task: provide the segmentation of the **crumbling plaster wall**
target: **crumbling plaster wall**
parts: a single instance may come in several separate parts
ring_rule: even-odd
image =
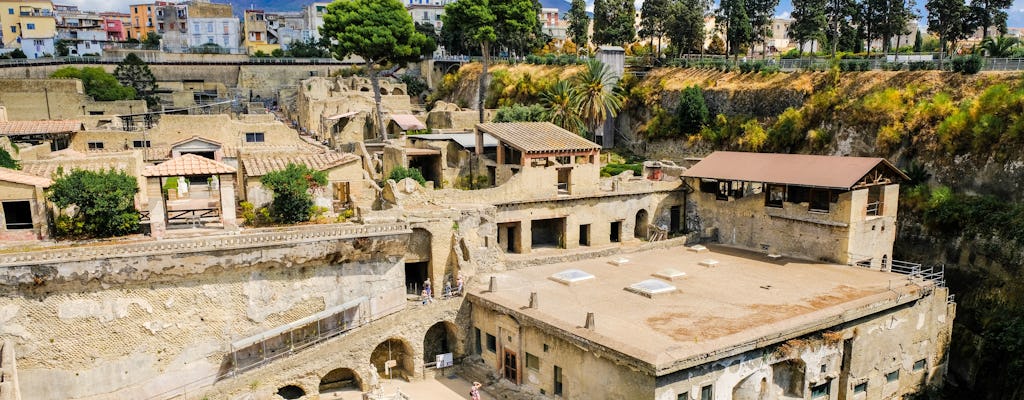
[[[775,346],[759,348],[737,355],[658,377],[655,400],[676,400],[681,393],[688,392],[691,399],[698,399],[702,387],[712,384],[714,399],[722,400],[745,397],[775,399],[798,398],[809,398],[811,386],[827,384],[833,397],[860,400],[878,400],[895,398],[915,392],[925,385],[940,382],[945,372],[946,357],[955,308],[946,302],[947,288],[936,288],[925,292],[922,298],[839,326],[825,327],[820,331]],[[747,385],[747,378],[766,381],[767,392],[763,398],[760,385]],[[849,364],[844,366],[843,362],[846,342],[850,343]],[[899,378],[893,382],[887,382],[886,374],[899,370]],[[785,362],[794,362],[806,368],[779,368]],[[854,386],[867,383],[866,393],[854,393]],[[925,359],[925,368],[914,370],[914,363]],[[804,375],[794,376],[793,371],[802,371]],[[792,387],[800,390],[793,392],[786,390]],[[847,387],[841,387],[840,382],[847,382]],[[841,380],[845,373],[848,379]]]
[[[77,79],[0,79],[0,105],[5,106],[9,120],[45,120],[74,119],[79,116],[100,113],[105,115],[120,114],[128,114],[132,112],[141,112],[146,110],[146,102],[141,100],[95,101],[85,94],[82,82]]]
[[[10,340],[4,339],[0,341],[0,400],[21,400],[21,396],[18,381],[18,374],[14,347]]]
[[[404,234],[347,240],[309,241],[284,245],[185,254],[170,247],[168,252],[139,256],[9,268],[4,279],[4,300],[0,310],[0,336],[11,338],[19,348],[21,390],[32,399],[117,398],[147,398],[186,383],[224,372],[230,342],[279,326],[362,296],[369,297],[368,307],[373,319],[405,308],[402,262],[406,239]]]

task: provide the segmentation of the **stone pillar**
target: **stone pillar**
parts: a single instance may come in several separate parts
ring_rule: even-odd
[[[48,219],[48,209],[44,189],[41,187],[35,187],[35,199],[31,204],[33,226],[36,237],[40,240],[45,240],[49,238],[50,234],[50,225]]]
[[[529,254],[532,250],[532,221],[529,219],[524,219],[520,224],[520,232],[519,237],[520,241],[519,243],[522,254]]]
[[[234,176],[229,174],[218,176],[220,183],[220,195],[221,217],[221,221],[225,230],[236,231],[238,227],[236,215],[236,208]]]
[[[157,239],[162,239],[165,233],[167,223],[166,218],[166,206],[162,191],[161,177],[147,177],[147,189],[148,207],[150,219],[150,235]]]

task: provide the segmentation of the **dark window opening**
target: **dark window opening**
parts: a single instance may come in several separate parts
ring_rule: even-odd
[[[711,193],[713,194],[718,193],[718,187],[719,189],[718,181],[714,180],[703,180],[703,178],[700,182],[700,186],[699,188],[702,193]]]
[[[688,392],[684,392],[678,395],[677,396],[677,400],[689,400],[689,394]]]
[[[103,115],[103,111],[88,111],[88,114],[91,115]]]
[[[927,360],[923,359],[917,361],[913,364],[913,370],[916,371],[920,371],[926,368],[926,361]]]
[[[560,195],[567,195],[571,194],[571,181],[572,167],[566,168],[559,168],[557,171],[557,193]]]
[[[481,331],[478,327],[474,327],[474,346],[475,354],[482,354]]]
[[[590,224],[582,224],[579,228],[579,246],[590,246]]]
[[[496,338],[495,336],[490,334],[486,334],[486,343],[488,351],[492,352],[492,353],[496,352]]]
[[[712,385],[706,385],[701,388],[701,393],[700,400],[712,400],[713,394],[713,389]]]
[[[215,152],[209,151],[211,152],[182,152],[183,156],[185,154],[192,154],[205,158],[212,160],[215,160]]]
[[[830,393],[831,380],[826,382],[819,385],[811,387],[811,399],[822,397],[828,397]]]
[[[868,187],[868,203],[866,209],[866,215],[871,216],[876,216],[883,215],[884,193],[884,187],[876,185]]]
[[[554,366],[553,381],[553,394],[559,396],[563,395],[563,384],[562,369],[558,366]]]
[[[147,148],[151,147],[151,141],[147,140],[135,140],[131,143],[133,143],[133,148]]]
[[[865,393],[867,389],[867,382],[863,382],[854,386],[854,393]]]
[[[265,141],[265,134],[261,132],[252,132],[248,133],[245,133],[245,139],[247,143],[261,143]]]
[[[7,230],[26,229],[33,229],[31,209],[31,205],[29,201],[10,201],[8,202],[3,202],[3,209],[5,221],[5,226]]]
[[[670,207],[670,221],[669,228],[671,233],[678,233],[682,231],[682,207],[678,205]]]
[[[789,186],[787,189],[786,200],[793,203],[801,203],[808,202],[810,197],[810,192],[809,188],[797,186]]]
[[[830,190],[824,189],[811,189],[810,192],[809,210],[819,212],[829,212],[830,194]]]
[[[622,221],[615,221],[610,223],[610,242],[616,243],[621,241],[621,231]]]
[[[718,188],[716,192],[716,200],[727,200],[730,195],[732,190],[732,186],[733,186],[731,181],[719,181],[718,184]]]
[[[565,248],[565,218],[555,218],[553,219],[533,220],[531,223],[531,242],[532,248]]]
[[[290,385],[279,388],[277,395],[285,399],[297,399],[305,395],[304,390],[300,387],[293,385]]]
[[[104,143],[102,142],[88,142],[87,145],[89,150],[95,150],[104,149]]]
[[[765,193],[765,205],[769,207],[783,207],[783,203],[785,200],[786,190],[786,186],[780,185],[769,185],[768,189]]]
[[[898,370],[885,374],[886,379],[886,383],[890,383],[898,381],[899,377],[899,370]]]
[[[525,357],[526,364],[526,368],[531,370],[538,371],[539,369],[539,358],[536,356],[527,352]]]

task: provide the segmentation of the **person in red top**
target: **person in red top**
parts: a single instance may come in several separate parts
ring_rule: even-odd
[[[481,400],[479,389],[482,385],[480,382],[473,382],[473,386],[471,388],[470,395],[470,399],[473,400]]]

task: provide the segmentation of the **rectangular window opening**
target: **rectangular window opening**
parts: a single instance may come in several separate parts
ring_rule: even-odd
[[[701,388],[701,391],[700,400],[712,400],[713,396],[713,389],[712,385],[706,385]]]
[[[677,396],[676,400],[689,400],[689,394],[688,392],[684,392],[682,393],[677,395]]]
[[[151,141],[147,140],[134,140],[133,143],[133,147],[136,148],[147,148],[151,147]]]
[[[553,381],[553,394],[559,396],[563,395],[563,386],[562,369],[558,366],[554,366]]]
[[[474,336],[475,340],[474,342],[475,350],[475,354],[482,354],[481,331],[478,327],[474,327]]]
[[[88,142],[87,145],[89,150],[95,150],[104,149],[104,143],[102,142]]]
[[[826,381],[826,382],[811,388],[811,398],[814,399],[825,397],[826,398],[829,396],[830,392],[831,381]]]
[[[492,353],[496,352],[496,338],[495,336],[490,334],[486,334],[486,343],[488,351],[492,352]]]
[[[539,358],[531,353],[527,352],[525,362],[526,360],[526,368],[535,371],[539,371]]]
[[[898,381],[899,377],[899,370],[895,370],[885,375],[887,384],[888,383],[890,383]]]
[[[31,203],[28,201],[10,201],[2,203],[6,230],[33,229],[31,207]]]
[[[245,139],[247,143],[263,143],[265,140],[265,134],[261,132],[250,132],[245,134]]]
[[[925,369],[927,363],[926,359],[920,359],[922,360],[917,360],[913,365],[913,370],[916,371],[920,371]]]
[[[854,392],[855,394],[860,393],[865,393],[867,390],[867,382],[863,382],[854,386]]]

